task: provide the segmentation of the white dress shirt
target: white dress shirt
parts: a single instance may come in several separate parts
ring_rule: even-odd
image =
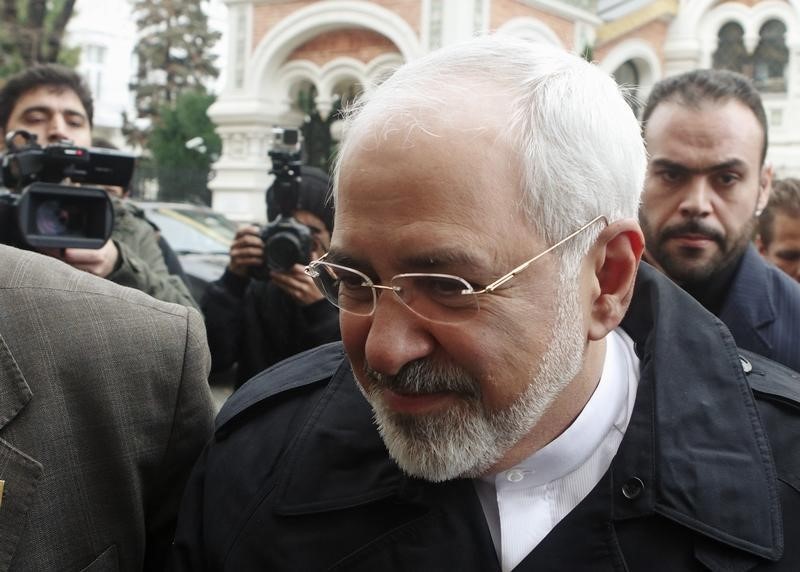
[[[506,572],[518,565],[565,516],[592,490],[606,472],[619,446],[631,416],[639,378],[639,361],[634,351],[632,339],[620,328],[607,335],[606,353],[600,381],[585,407],[571,425],[554,440],[510,470],[473,480],[482,505],[502,569]]]

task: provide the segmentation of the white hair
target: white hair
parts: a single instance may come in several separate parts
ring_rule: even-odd
[[[430,116],[458,115],[461,103],[475,98],[478,89],[508,101],[508,130],[503,134],[519,152],[518,158],[509,158],[509,165],[520,170],[523,195],[521,207],[542,239],[551,245],[601,214],[612,220],[636,217],[647,164],[639,123],[613,79],[595,65],[555,47],[499,34],[480,37],[439,50],[403,66],[375,90],[364,94],[346,114],[343,138],[335,164],[334,201],[337,197],[342,163],[353,145],[363,145],[368,137],[376,141],[399,129],[429,131],[423,121]],[[599,223],[563,247],[562,258],[573,273],[603,227]]]

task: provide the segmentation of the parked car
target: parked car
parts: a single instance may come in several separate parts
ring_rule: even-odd
[[[237,225],[220,213],[214,211],[207,207],[180,203],[134,201],[135,205],[143,210],[147,219],[157,226],[166,240],[178,256],[188,280],[188,286],[193,297],[199,302],[207,285],[221,277],[229,260],[229,248],[235,236]]]

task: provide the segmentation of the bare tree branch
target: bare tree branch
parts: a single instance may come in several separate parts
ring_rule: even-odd
[[[48,36],[45,57],[46,61],[51,62],[56,62],[60,53],[66,27],[73,13],[76,0],[64,0],[60,10],[54,20],[52,28]]]

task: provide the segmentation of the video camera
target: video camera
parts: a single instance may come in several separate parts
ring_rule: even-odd
[[[272,191],[280,212],[277,218],[263,229],[261,237],[265,245],[265,268],[261,270],[268,275],[270,270],[289,271],[295,263],[305,265],[310,261],[313,239],[310,229],[305,225],[298,222],[293,216],[298,204],[299,190],[301,181],[302,163],[300,150],[302,139],[299,130],[276,128],[273,132],[273,149],[268,152],[272,162],[271,174],[275,175]]]
[[[59,184],[68,178],[71,183],[87,183],[99,185],[127,186],[133,173],[135,156],[114,150],[76,147],[68,140],[42,147],[38,144],[36,135],[20,130],[9,133],[6,139],[6,152],[0,164],[0,178],[7,191],[0,194],[0,243],[26,248],[78,248],[97,249],[102,247],[110,237],[114,221],[112,205],[105,190],[97,187]]]

